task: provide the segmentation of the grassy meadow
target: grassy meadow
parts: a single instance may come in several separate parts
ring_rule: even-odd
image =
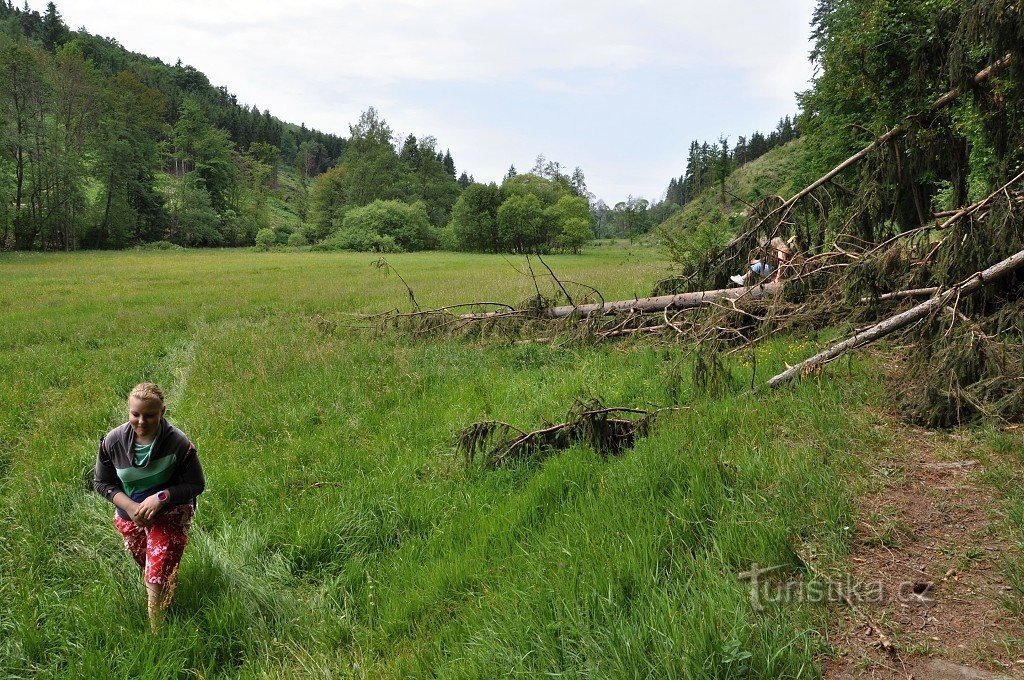
[[[848,475],[859,466],[857,453],[886,447],[872,408],[882,397],[869,363],[855,360],[832,369],[834,377],[756,398],[742,392],[754,362],[736,361],[736,390],[717,399],[695,393],[687,351],[632,343],[572,348],[443,340],[416,341],[400,335],[349,330],[350,313],[409,307],[402,283],[371,267],[370,255],[186,251],[0,255],[0,673],[7,677],[466,677],[818,677],[824,608],[804,604],[753,606],[739,573],[758,563],[799,573],[794,544],[842,557],[852,521]],[[86,487],[100,435],[124,421],[126,392],[141,379],[159,382],[168,393],[169,418],[196,442],[208,477],[168,623],[158,637],[147,632],[142,583],[111,522],[112,506]],[[622,456],[607,459],[580,445],[539,463],[492,471],[468,466],[453,451],[453,434],[472,421],[493,417],[529,430],[562,417],[575,399],[591,396],[615,406],[682,406]],[[514,303],[532,295],[534,285],[515,270],[523,262],[498,256],[427,253],[387,257],[426,307],[481,299]],[[561,276],[595,286],[609,299],[646,294],[667,268],[657,251],[606,245],[548,261]],[[780,340],[759,350],[756,363],[759,379],[815,350],[813,343]]]

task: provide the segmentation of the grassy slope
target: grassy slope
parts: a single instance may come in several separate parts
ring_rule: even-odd
[[[802,161],[803,139],[799,138],[783,146],[772,150],[759,158],[738,168],[726,180],[724,197],[718,186],[707,189],[661,225],[662,229],[691,229],[706,225],[710,225],[734,231],[738,224],[738,218],[745,214],[750,206],[769,196],[780,195],[787,198],[800,189],[791,183]]]
[[[308,189],[303,190],[300,173],[292,166],[281,164],[278,170],[278,187],[270,191],[267,204],[269,223],[274,227],[289,227],[293,231],[298,230],[301,222],[298,207]]]
[[[823,610],[796,605],[755,610],[737,573],[756,563],[797,567],[789,545],[808,542],[823,553],[842,555],[851,520],[845,474],[858,465],[857,453],[885,446],[869,408],[848,407],[880,399],[869,366],[854,362],[839,379],[810,383],[756,400],[739,394],[714,400],[694,395],[682,350],[626,345],[561,350],[539,345],[492,347],[358,334],[330,325],[352,312],[405,306],[404,290],[369,267],[366,254],[183,252],[3,256],[0,300],[0,521],[0,669],[12,676],[58,675],[69,668],[94,677],[408,676],[489,677],[507,673],[608,677],[814,677]],[[196,440],[209,478],[169,624],[157,639],[146,634],[142,587],[109,522],[110,505],[82,487],[100,434],[123,420],[125,392],[141,379],[155,379],[169,389],[170,417]],[[606,460],[579,446],[538,465],[493,472],[465,468],[450,450],[453,432],[477,418],[498,418],[527,429],[560,417],[574,398],[594,396],[625,406],[680,402],[686,407],[622,457]],[[513,302],[533,291],[499,256],[421,254],[390,257],[425,305],[489,298]],[[609,299],[647,291],[666,266],[652,252],[600,247],[580,256],[551,257],[556,272],[600,287]],[[812,350],[811,344],[775,343],[758,353],[759,377]],[[738,364],[737,384],[749,379],[749,365]]]

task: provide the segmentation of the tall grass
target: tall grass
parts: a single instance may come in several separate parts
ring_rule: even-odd
[[[750,373],[737,364],[736,390],[718,399],[699,395],[690,383],[683,351],[628,344],[577,349],[432,341],[354,332],[316,320],[407,305],[404,288],[369,267],[367,256],[212,252],[5,256],[0,259],[0,523],[0,666],[7,676],[170,677],[474,677],[559,675],[581,677],[816,677],[823,609],[797,604],[754,607],[739,573],[758,563],[800,572],[793,545],[810,543],[828,554],[842,555],[852,512],[844,475],[857,465],[857,452],[879,446],[869,410],[844,406],[878,399],[877,386],[856,362],[841,377],[755,398],[740,392]],[[164,384],[170,396],[169,417],[196,441],[208,477],[167,627],[156,637],[147,632],[142,584],[110,523],[111,506],[84,486],[99,436],[122,421],[129,387],[144,378]],[[591,397],[616,405],[681,405],[648,437],[620,457],[606,458],[577,446],[543,462],[494,471],[466,467],[452,449],[453,432],[476,419],[496,417],[526,429],[560,418],[574,399]],[[428,254],[389,257],[425,306],[484,299],[512,302],[529,297],[534,288],[498,256]],[[607,247],[549,262],[563,276],[598,286],[609,299],[646,293],[665,268],[656,253]],[[761,349],[756,365],[765,377],[795,350],[781,342]]]

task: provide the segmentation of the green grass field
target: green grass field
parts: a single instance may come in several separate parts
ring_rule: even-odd
[[[690,382],[688,352],[633,343],[574,348],[430,340],[346,329],[348,314],[409,307],[402,283],[370,267],[371,255],[184,251],[0,256],[0,670],[7,677],[497,677],[817,677],[825,608],[805,604],[753,606],[739,573],[753,565],[786,565],[782,573],[800,573],[791,545],[808,545],[841,559],[851,524],[851,492],[844,480],[858,466],[857,452],[885,447],[870,406],[882,398],[867,364],[855,361],[833,370],[839,376],[754,399],[738,388],[750,378],[750,363],[738,362],[736,393],[715,400],[697,395]],[[147,632],[142,584],[110,521],[112,506],[86,488],[99,436],[125,420],[126,393],[141,380],[158,381],[168,393],[169,417],[197,443],[208,479],[167,626],[158,637]],[[538,463],[495,471],[466,466],[453,449],[453,433],[476,419],[496,418],[529,430],[562,417],[574,399],[592,397],[622,406],[682,405],[630,451],[607,459],[580,445]],[[517,302],[534,293],[513,257],[430,253],[388,256],[425,307],[477,300]],[[561,276],[598,287],[608,299],[646,294],[667,268],[656,251],[603,246],[548,261]],[[759,350],[758,377],[813,352],[812,343],[780,340]]]

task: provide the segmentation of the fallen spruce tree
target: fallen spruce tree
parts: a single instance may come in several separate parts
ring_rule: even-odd
[[[921,129],[950,124],[939,114],[965,92],[993,107],[1003,104],[1002,96],[986,92],[983,86],[1014,63],[1009,54],[976,73],[970,84],[950,89],[926,110],[905,119],[789,198],[767,198],[749,211],[746,228],[723,248],[683,275],[662,282],[650,297],[606,302],[595,290],[574,296],[540,257],[559,293],[554,299],[538,294],[525,304],[481,303],[382,315],[375,322],[402,326],[417,335],[442,333],[489,334],[513,341],[574,342],[645,336],[689,341],[711,352],[732,352],[782,332],[800,332],[806,328],[862,326],[847,339],[771,379],[772,388],[816,370],[841,354],[899,332],[906,380],[901,380],[905,411],[911,419],[931,425],[952,425],[980,415],[1019,420],[1024,414],[1024,297],[1019,255],[1024,248],[1024,197],[1016,187],[1024,175],[1018,171],[983,199],[962,207],[931,213],[915,227],[894,230],[879,214],[886,202],[881,176],[896,173],[898,182],[910,182],[907,159]],[[780,270],[777,280],[745,288],[726,288],[729,276],[743,270],[752,252],[775,237],[794,238],[802,253]],[[839,178],[859,167],[860,182],[874,192],[870,201],[832,190]],[[502,441],[514,450],[528,450],[535,438],[510,428]],[[506,425],[490,423],[468,433],[493,435]],[[516,457],[492,447],[492,459]],[[573,428],[551,430],[556,439]]]

